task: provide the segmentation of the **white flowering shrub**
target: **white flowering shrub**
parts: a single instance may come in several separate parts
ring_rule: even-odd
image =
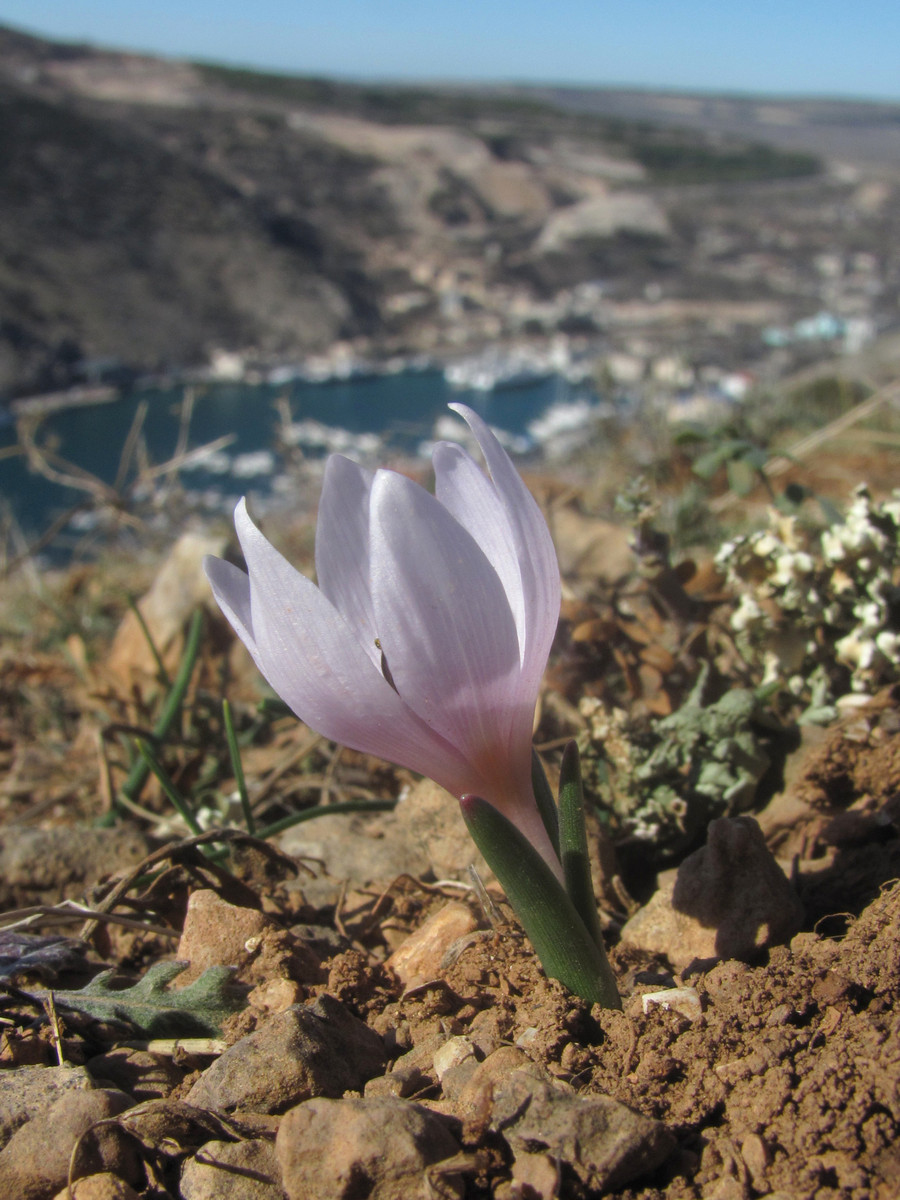
[[[858,486],[843,522],[810,539],[794,518],[772,511],[768,529],[724,543],[716,558],[738,600],[730,619],[737,647],[761,684],[783,689],[806,707],[805,720],[829,720],[835,713],[835,703],[843,697],[867,697],[877,688],[900,678],[900,490],[880,504],[874,503],[865,485]]]

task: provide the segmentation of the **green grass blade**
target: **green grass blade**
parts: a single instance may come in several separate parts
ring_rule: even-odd
[[[532,784],[535,800],[545,828],[556,853],[560,853],[560,845],[559,820],[557,806],[541,760],[536,750],[532,746]]]
[[[346,813],[392,811],[396,804],[396,800],[354,800],[325,805],[318,805],[304,809],[272,823],[257,831],[256,836],[261,840],[265,840],[299,824],[321,816]]]
[[[560,854],[567,892],[576,910],[597,944],[603,946],[602,933],[593,888],[585,821],[583,790],[577,744],[573,741],[566,746],[561,763],[559,802],[560,838]]]
[[[152,731],[154,739],[158,744],[165,738],[179,713],[193,673],[199,651],[203,622],[202,611],[198,609],[193,614],[185,642],[184,650],[177,674]],[[144,758],[140,757],[133,765],[121,789],[128,800],[136,801],[145,784],[151,769]]]
[[[127,598],[128,605],[138,623],[155,663],[158,676],[164,687],[171,688],[171,679],[165,666],[158,648],[150,630],[135,598],[129,594]]]
[[[204,832],[197,821],[186,798],[179,792],[165,769],[143,740],[138,739],[137,747],[142,759],[148,770],[154,774],[167,797],[194,835],[198,835]]]
[[[230,705],[226,698],[222,702],[223,719],[233,774],[238,791],[247,831],[252,835],[256,833],[255,822],[250,806],[246,783]]]

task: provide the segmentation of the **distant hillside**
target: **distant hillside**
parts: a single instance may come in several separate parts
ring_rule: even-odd
[[[618,88],[536,87],[517,89],[515,94],[530,101],[556,104],[566,110],[628,122],[651,122],[657,129],[676,127],[693,135],[726,136],[763,144],[786,151],[840,159],[849,163],[900,166],[900,103],[828,98],[808,98],[658,91]]]
[[[270,361],[297,357],[343,339],[362,339],[385,352],[429,349],[492,337],[506,329],[514,292],[520,309],[597,278],[639,289],[662,272],[690,271],[693,217],[675,218],[671,188],[803,180],[817,175],[819,161],[801,150],[779,151],[751,139],[723,138],[560,105],[558,96],[483,89],[373,87],[229,69],[58,44],[0,28],[0,394],[52,388],[114,366],[141,371],[203,363],[220,347]]]

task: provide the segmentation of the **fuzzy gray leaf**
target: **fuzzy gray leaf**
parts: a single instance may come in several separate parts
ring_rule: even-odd
[[[54,991],[55,1004],[76,1009],[98,1019],[124,1021],[144,1032],[149,1037],[182,1037],[217,1036],[225,1019],[245,1006],[243,1001],[227,988],[234,971],[226,967],[210,967],[195,982],[180,990],[169,990],[168,983],[187,968],[185,963],[164,962],[153,965],[139,982],[123,990],[111,987],[114,971],[103,972],[79,991]]]

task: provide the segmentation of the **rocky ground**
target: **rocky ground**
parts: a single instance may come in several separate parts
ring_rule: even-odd
[[[454,802],[432,784],[326,744],[292,718],[258,709],[259,684],[248,662],[210,612],[188,691],[169,729],[160,724],[184,647],[184,620],[201,594],[184,543],[160,571],[142,607],[163,663],[155,661],[133,612],[123,614],[116,569],[77,568],[39,586],[24,573],[7,588],[0,710],[3,821],[0,844],[0,1194],[25,1200],[76,1197],[356,1198],[612,1196],[664,1200],[890,1200],[900,1173],[899,844],[900,692],[889,683],[823,726],[755,724],[728,736],[745,766],[762,745],[768,763],[741,804],[702,810],[714,820],[697,835],[642,841],[626,818],[624,762],[608,749],[605,776],[592,739],[598,712],[628,712],[632,748],[681,712],[707,661],[726,671],[727,589],[710,561],[681,569],[693,607],[673,606],[672,579],[643,562],[636,572],[623,531],[565,505],[552,514],[568,591],[535,736],[551,774],[565,738],[580,738],[596,816],[592,832],[596,889],[623,1001],[622,1012],[591,1008],[545,976],[482,863],[479,888],[466,869],[474,857]],[[134,785],[133,735],[144,732],[204,826],[242,827],[217,701],[227,676],[258,835],[190,835],[151,778]],[[701,738],[675,766],[688,798],[705,751]],[[279,834],[276,823],[300,807],[320,814]]]

